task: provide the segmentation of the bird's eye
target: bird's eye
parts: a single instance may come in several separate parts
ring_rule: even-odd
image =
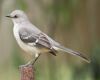
[[[18,18],[17,14],[16,16],[15,14],[14,18]]]

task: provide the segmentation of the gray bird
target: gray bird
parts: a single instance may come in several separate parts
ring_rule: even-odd
[[[20,10],[15,10],[9,15],[5,17],[7,17],[11,18],[14,24],[13,30],[14,36],[19,45],[22,49],[28,53],[29,53],[35,56],[35,59],[33,59],[27,63],[27,65],[32,64],[34,64],[36,60],[37,60],[40,55],[40,54],[45,53],[50,53],[54,55],[56,55],[57,52],[62,51],[69,53],[73,55],[79,56],[81,58],[87,62],[90,62],[88,58],[81,54],[77,52],[70,49],[66,48],[58,43],[58,42],[55,41],[40,30],[34,25],[30,22],[28,18],[24,12]]]

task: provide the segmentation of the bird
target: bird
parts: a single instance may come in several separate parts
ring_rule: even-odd
[[[41,54],[48,53],[53,54],[54,56],[58,55],[56,54],[61,51],[65,53],[69,53],[71,54],[79,57],[85,61],[89,63],[90,61],[87,57],[82,54],[71,49],[67,48],[63,46],[59,43],[54,40],[46,34],[39,29],[34,25],[31,23],[28,17],[25,13],[24,11],[20,10],[15,10],[13,11],[8,15],[5,17],[11,18],[14,25],[13,29],[13,33],[16,40],[19,46],[26,52],[30,54],[35,57],[36,58],[34,58],[25,65],[31,65],[29,64],[33,65],[39,57]]]

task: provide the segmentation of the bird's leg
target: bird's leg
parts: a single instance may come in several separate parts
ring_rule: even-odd
[[[37,61],[40,56],[40,54],[38,54],[35,59],[30,63],[33,65],[34,65],[36,61]]]
[[[24,65],[18,66],[21,67],[26,67],[30,65],[34,65],[38,58],[39,58],[40,54],[37,54],[35,57],[35,59],[33,59],[26,64]]]
[[[26,66],[30,65],[34,65],[38,58],[39,58],[40,54],[36,54],[35,59],[33,59],[26,64]]]

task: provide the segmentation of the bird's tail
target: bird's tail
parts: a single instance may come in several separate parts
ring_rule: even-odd
[[[66,48],[62,46],[56,46],[61,50],[59,51],[63,51],[69,53],[73,55],[78,56],[84,60],[85,61],[89,63],[90,63],[90,61],[87,57],[82,54],[72,50],[68,48]]]

